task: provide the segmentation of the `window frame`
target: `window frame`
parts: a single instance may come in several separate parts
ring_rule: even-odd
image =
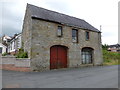
[[[82,60],[81,58],[81,64],[93,64],[94,62],[94,49],[90,48],[83,48],[81,51],[81,56]],[[84,60],[83,58],[84,55]]]
[[[62,37],[63,35],[63,27],[62,26],[58,26],[57,29],[57,35],[58,37]],[[59,33],[60,33],[60,34],[59,35]]]
[[[85,37],[86,41],[89,41],[90,39],[90,32],[89,31],[85,31]]]
[[[2,53],[3,49],[4,48],[0,47],[0,53]]]
[[[15,42],[13,44],[15,45],[13,46],[15,50],[16,48],[16,40],[12,41]]]
[[[74,43],[78,43],[78,29],[72,29],[72,42]],[[73,35],[73,31],[77,31],[76,32],[75,36]],[[73,38],[77,39],[74,41]]]

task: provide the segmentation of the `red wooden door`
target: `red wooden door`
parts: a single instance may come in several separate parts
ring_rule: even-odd
[[[51,46],[50,53],[50,69],[55,69],[62,68],[66,68],[67,66],[67,48],[62,46],[53,46],[52,48]]]

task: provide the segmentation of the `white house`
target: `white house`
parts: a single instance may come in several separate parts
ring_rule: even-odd
[[[21,33],[17,34],[16,33],[12,39],[11,39],[9,44],[8,45],[8,53],[12,54],[16,54],[18,51],[20,47],[21,49]]]
[[[6,43],[7,44],[11,39],[11,37],[6,35],[3,35],[1,39],[2,39],[2,43]]]
[[[3,35],[0,39],[0,53],[3,53],[1,54],[6,53],[7,53],[7,48],[8,44],[11,39],[11,37],[6,35]]]
[[[0,44],[0,53],[2,53],[2,54],[7,52],[7,46],[6,46],[1,43]]]
[[[120,52],[120,44],[115,44],[113,45],[109,45],[108,47],[108,51],[115,52]]]

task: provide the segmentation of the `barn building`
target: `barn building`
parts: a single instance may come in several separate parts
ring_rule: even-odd
[[[22,41],[24,49],[24,51],[28,52],[28,55],[31,60],[31,69],[34,70],[42,71],[54,69],[64,68],[79,67],[85,65],[101,65],[103,62],[102,56],[101,39],[101,32],[97,29],[84,20],[67,15],[53,11],[49,10],[39,7],[33,5],[27,4],[26,12],[25,14],[23,26],[22,35]]]

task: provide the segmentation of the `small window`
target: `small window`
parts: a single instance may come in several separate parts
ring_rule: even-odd
[[[58,26],[57,35],[57,36],[61,37],[62,35],[62,26]]]
[[[0,47],[0,53],[2,53],[2,47]]]
[[[89,40],[89,32],[86,31],[86,40]]]
[[[16,46],[16,42],[14,40],[14,50]]]
[[[12,49],[12,43],[11,41],[10,45],[11,51]]]
[[[72,42],[78,42],[78,30],[74,29],[72,31]]]

